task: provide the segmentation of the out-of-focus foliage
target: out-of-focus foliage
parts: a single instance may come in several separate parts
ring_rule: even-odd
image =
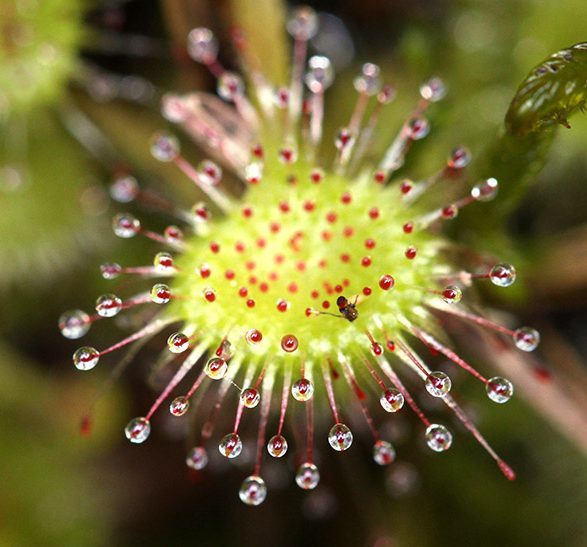
[[[99,242],[96,229],[99,223],[96,218],[104,209],[104,202],[96,188],[95,166],[90,166],[82,148],[65,130],[59,115],[59,109],[67,106],[67,93],[69,81],[80,68],[80,48],[86,33],[83,21],[84,4],[77,0],[4,0],[0,5],[0,169],[0,252],[10,259],[10,267],[0,270],[0,289],[19,282],[22,287],[43,285],[82,260],[85,254]]]
[[[106,207],[105,196],[96,183],[98,174],[94,172],[77,143],[61,126],[54,113],[46,109],[37,109],[33,115],[9,126],[12,132],[3,135],[4,147],[0,149],[0,206],[2,210],[0,217],[0,252],[10,259],[10,267],[0,269],[0,287],[18,283],[22,286],[39,286],[85,260],[88,256],[85,251],[101,243],[99,225],[105,222],[100,216]],[[25,141],[20,151],[11,150],[11,139],[17,140],[22,137]],[[18,135],[20,129],[25,135]]]
[[[75,546],[96,546],[105,545],[108,534],[107,524],[111,517],[108,495],[105,489],[97,489],[97,469],[88,469],[87,458],[93,448],[100,445],[98,441],[89,443],[76,436],[71,411],[78,409],[87,393],[69,381],[63,382],[42,371],[25,357],[2,345],[0,349],[0,430],[1,434],[0,467],[2,471],[2,490],[0,494],[0,545],[4,547],[39,545],[50,547]],[[99,439],[104,437],[98,432]]]
[[[3,0],[0,4],[0,27],[2,39],[0,41],[0,119],[19,114],[26,114],[33,108],[53,101],[63,93],[66,84],[78,64],[78,49],[83,36],[82,15],[82,2],[78,0]]]

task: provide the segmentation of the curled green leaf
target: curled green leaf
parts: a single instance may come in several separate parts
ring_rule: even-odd
[[[519,87],[506,115],[505,124],[509,134],[521,136],[558,124],[570,127],[568,119],[572,114],[578,110],[584,111],[587,103],[587,41],[562,50],[552,55],[533,69]]]
[[[524,195],[528,187],[536,178],[546,163],[556,132],[551,130],[559,124],[569,127],[568,117],[578,110],[584,110],[587,103],[587,41],[559,51],[533,69],[522,83],[512,101],[505,118],[505,125],[494,140],[488,144],[473,166],[473,173],[476,178],[494,177],[499,180],[500,199],[486,206],[486,216],[479,216],[473,211],[465,211],[461,218],[462,226],[471,227],[482,223],[486,230],[491,225],[492,239],[486,247],[503,250],[507,245],[507,238],[503,232],[504,220]]]

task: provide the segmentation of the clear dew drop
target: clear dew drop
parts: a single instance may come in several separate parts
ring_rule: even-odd
[[[396,96],[396,89],[392,85],[384,84],[380,92],[378,93],[377,98],[378,102],[382,104],[388,104],[394,100]]]
[[[411,140],[420,140],[424,138],[429,134],[430,128],[429,122],[426,118],[422,117],[418,117],[410,120],[407,125],[408,135]]]
[[[310,58],[308,62],[308,71],[305,76],[305,83],[312,93],[320,94],[330,87],[334,79],[334,72],[330,60],[326,57],[317,55]]]
[[[240,399],[244,407],[251,409],[256,407],[260,401],[260,394],[257,389],[252,388],[248,388],[243,390],[240,396]]]
[[[169,93],[163,96],[161,100],[161,111],[163,116],[168,120],[175,123],[180,123],[185,121],[188,115],[188,110],[185,105],[187,101],[183,98]]]
[[[297,401],[303,402],[307,401],[312,398],[314,391],[314,385],[309,379],[303,378],[298,380],[293,384],[291,389],[292,395]]]
[[[376,463],[381,466],[390,465],[395,460],[396,454],[395,450],[391,443],[386,441],[380,440],[374,444],[373,451],[373,458]]]
[[[451,381],[448,375],[440,371],[434,371],[429,374],[427,378],[425,383],[427,391],[434,397],[442,397],[447,394],[450,390],[452,385]]]
[[[198,63],[208,64],[214,62],[216,59],[218,51],[218,44],[214,35],[210,29],[202,27],[198,27],[191,30],[188,35],[187,44],[188,55]]]
[[[58,321],[58,326],[62,335],[66,338],[71,339],[78,339],[84,336],[90,328],[91,324],[89,315],[81,310],[72,310],[66,312],[61,315]]]
[[[289,334],[282,337],[281,342],[281,347],[285,352],[290,353],[296,351],[299,346],[299,342],[296,336]]]
[[[307,6],[302,6],[293,10],[291,16],[287,22],[287,32],[296,40],[309,40],[315,36],[318,30],[318,18],[316,12],[311,8]]]
[[[379,66],[371,63],[366,63],[362,66],[361,75],[354,79],[354,86],[357,92],[366,94],[369,96],[375,95],[381,90],[380,70]]]
[[[469,149],[463,146],[460,146],[453,149],[447,161],[448,167],[452,169],[463,169],[470,163],[472,155]]]
[[[220,380],[225,377],[228,369],[228,366],[225,360],[221,358],[211,358],[206,364],[204,370],[206,375],[210,378],[214,380]]]
[[[336,423],[330,430],[328,436],[328,441],[330,445],[334,450],[339,451],[344,451],[348,449],[352,444],[353,440],[353,436],[351,430],[345,424],[341,423]]]
[[[492,268],[490,272],[490,279],[493,284],[500,287],[509,287],[515,282],[516,278],[516,271],[514,266],[510,264],[504,263],[499,263]]]
[[[188,411],[190,403],[188,399],[184,396],[179,396],[174,399],[171,403],[169,408],[170,412],[173,416],[182,416]]]
[[[245,334],[245,338],[248,343],[252,345],[259,344],[262,340],[262,334],[259,330],[255,329],[249,329]]]
[[[165,304],[169,302],[171,298],[171,291],[168,285],[160,283],[154,285],[151,290],[150,294],[152,302],[158,304]]]
[[[398,390],[394,388],[390,388],[383,392],[380,398],[380,403],[383,408],[386,412],[397,412],[403,407],[404,403],[404,397],[402,393]]]
[[[116,315],[121,311],[122,307],[122,300],[114,294],[107,294],[100,296],[97,300],[95,309],[99,316],[106,318],[114,317]]]
[[[107,280],[111,280],[117,278],[122,272],[122,268],[119,264],[115,263],[105,263],[100,266],[100,271],[103,278]]]
[[[112,223],[113,230],[116,236],[127,239],[133,237],[139,232],[141,227],[140,222],[137,218],[130,214],[126,213],[122,213],[115,216]]]
[[[130,442],[134,444],[138,444],[142,443],[147,440],[149,436],[151,431],[151,427],[150,423],[148,419],[144,417],[138,417],[129,421],[125,429],[125,434],[127,438]]]
[[[170,162],[177,158],[180,150],[179,141],[173,135],[158,133],[153,136],[151,143],[151,148],[150,146],[151,153],[156,160],[163,162]]]
[[[233,102],[238,98],[243,96],[244,92],[244,84],[242,78],[237,74],[226,70],[218,79],[217,91],[219,96],[226,101]]]
[[[199,446],[197,447],[193,447],[188,453],[186,457],[186,465],[191,468],[195,470],[202,470],[207,466],[208,462],[208,455],[204,447]]]
[[[426,100],[431,102],[435,102],[439,101],[445,97],[446,93],[446,87],[442,79],[435,77],[430,79],[426,82],[420,86],[420,94],[422,98]]]
[[[110,187],[110,196],[116,201],[120,203],[128,203],[134,201],[139,192],[139,186],[137,180],[131,176],[124,176],[116,178]]]
[[[198,175],[200,179],[200,181],[207,185],[211,186],[215,186],[219,184],[221,180],[222,176],[222,169],[215,163],[209,160],[205,160],[200,162],[197,168]]]
[[[169,243],[177,243],[183,241],[184,237],[182,230],[178,227],[174,225],[170,225],[165,228],[163,233],[165,240]]]
[[[194,217],[194,220],[198,223],[205,223],[211,220],[212,215],[206,203],[204,202],[197,202],[192,206],[191,211]]]
[[[513,339],[515,344],[517,348],[523,351],[530,352],[535,350],[538,346],[540,342],[540,335],[538,331],[530,327],[521,327],[514,331],[513,335]]]
[[[510,381],[502,377],[494,377],[489,379],[486,385],[486,391],[489,398],[494,402],[502,404],[510,400],[514,392],[514,386]]]
[[[231,433],[224,436],[221,440],[218,447],[220,454],[230,459],[235,458],[239,456],[242,450],[242,442],[239,435],[235,433]]]
[[[267,488],[264,480],[260,477],[252,474],[243,481],[239,490],[239,497],[242,502],[248,505],[257,506],[261,504],[266,499],[267,493]]]
[[[166,252],[160,252],[155,255],[153,263],[156,271],[163,274],[168,273],[174,270],[174,261],[172,255]]]
[[[169,350],[173,353],[179,354],[187,350],[189,346],[189,340],[188,336],[183,333],[178,332],[170,335],[167,342]]]
[[[281,435],[275,435],[268,440],[267,447],[268,453],[275,458],[279,458],[283,457],[286,453],[288,448],[288,444],[286,439]]]
[[[426,429],[425,436],[428,447],[436,452],[440,452],[448,450],[452,443],[452,435],[448,429],[445,426],[437,424],[432,424]]]
[[[300,465],[296,473],[295,480],[297,485],[302,489],[307,490],[311,490],[315,489],[318,485],[320,480],[320,476],[319,471],[315,464],[310,462],[306,462]]]
[[[462,291],[458,286],[454,285],[449,285],[442,290],[442,298],[446,303],[450,304],[454,304],[459,303],[462,299],[462,295],[463,297]]]
[[[90,347],[84,346],[76,350],[73,355],[73,362],[75,366],[78,370],[86,371],[92,369],[98,364],[100,355],[97,349]]]
[[[497,179],[493,178],[488,178],[476,184],[471,190],[471,195],[475,200],[480,201],[490,201],[494,199],[497,195],[498,191],[498,183]]]

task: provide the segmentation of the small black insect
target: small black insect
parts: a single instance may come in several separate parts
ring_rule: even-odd
[[[319,315],[330,315],[334,317],[337,317],[346,319],[350,322],[352,322],[358,318],[359,313],[356,307],[358,296],[358,294],[355,298],[353,302],[351,302],[345,297],[341,295],[337,299],[336,303],[339,310],[340,314],[335,314],[328,312],[323,311],[315,312]]]
[[[359,313],[356,307],[358,297],[357,295],[352,303],[343,296],[339,296],[337,299],[337,305],[339,309],[340,314],[350,322],[356,320],[359,314]]]

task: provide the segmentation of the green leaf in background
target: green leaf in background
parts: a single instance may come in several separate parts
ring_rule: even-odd
[[[24,0],[1,0],[0,5],[0,109],[0,120],[7,114],[26,113],[31,107],[52,102],[63,93],[67,81],[76,68],[78,49],[84,32],[82,19],[83,7],[79,0],[44,0],[39,2]]]
[[[578,110],[584,111],[587,100],[587,41],[562,50],[552,55],[532,70],[519,88],[506,115],[505,123],[508,133],[513,135],[524,136],[531,132],[552,126],[557,123],[569,128],[568,117]]]
[[[463,218],[468,229],[481,225],[493,232],[488,247],[496,249],[508,246],[503,235],[503,222],[544,166],[556,133],[554,129],[558,123],[569,127],[567,117],[584,108],[587,98],[587,43],[581,43],[556,53],[533,69],[521,85],[511,103],[505,118],[505,127],[495,141],[489,145],[475,166],[475,176],[480,177],[496,177],[500,183],[500,198],[489,205],[489,214],[481,216],[466,211]]]
[[[0,440],[2,447],[0,454],[0,467],[2,471],[0,546],[22,547],[36,545],[48,547],[78,546],[97,547],[108,544],[110,524],[113,517],[111,495],[105,488],[98,488],[97,470],[87,465],[88,455],[104,448],[105,435],[101,432],[98,439],[86,440],[74,434],[80,403],[87,395],[81,387],[66,383],[42,371],[38,364],[0,342]]]
[[[16,133],[14,124],[0,124],[0,211],[0,250],[5,257],[10,257],[10,266],[0,270],[0,286],[6,287],[13,283],[39,285],[66,271],[74,265],[82,263],[90,250],[104,243],[97,226],[104,226],[104,219],[99,217],[107,204],[106,197],[96,184],[96,177],[88,167],[87,155],[65,131],[54,113],[47,109],[38,109],[28,117],[20,117],[18,127],[23,127],[22,142],[14,148]]]

